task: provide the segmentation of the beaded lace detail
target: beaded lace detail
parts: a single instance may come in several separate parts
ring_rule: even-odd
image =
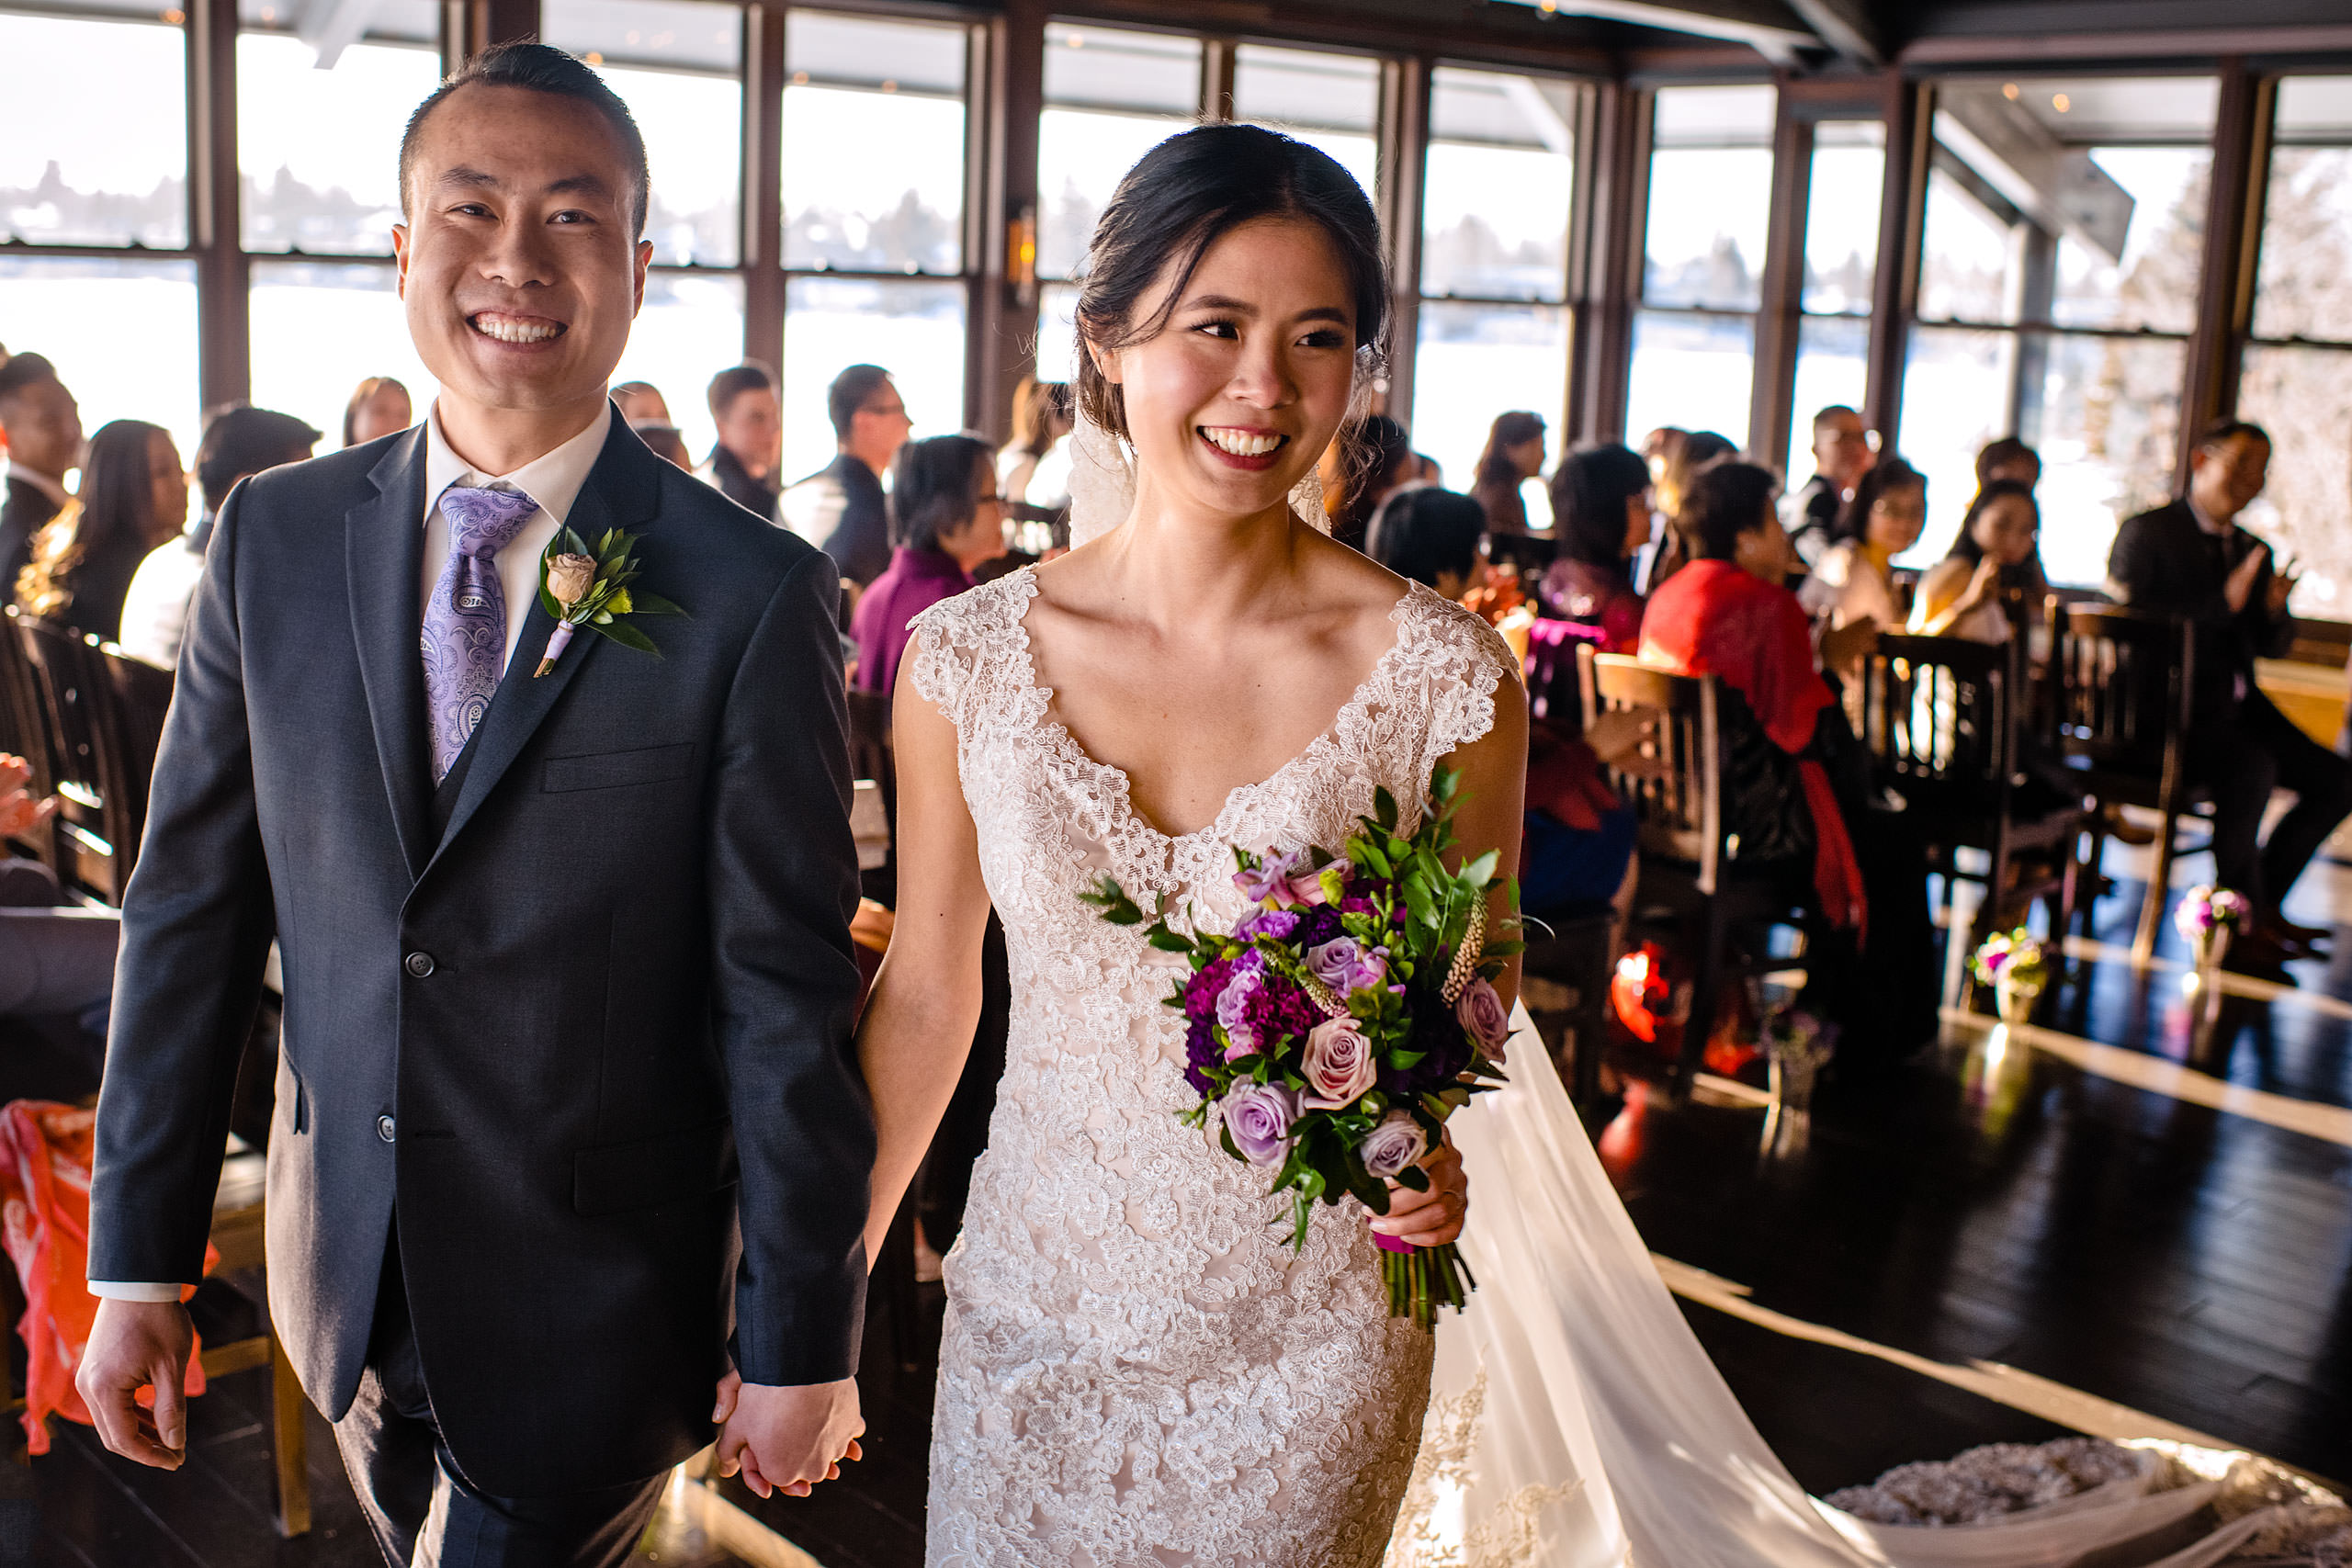
[[[1347,1209],[1319,1211],[1302,1255],[1287,1247],[1286,1204],[1268,1200],[1266,1174],[1226,1156],[1210,1133],[1186,1128],[1182,1019],[1161,1004],[1182,965],[1081,905],[1077,895],[1107,872],[1142,902],[1162,896],[1204,926],[1227,930],[1242,911],[1227,846],[1337,846],[1384,784],[1409,809],[1442,756],[1487,732],[1509,652],[1484,622],[1419,587],[1396,607],[1396,639],[1322,737],[1265,780],[1233,790],[1212,824],[1188,835],[1163,834],[1131,807],[1125,774],[1090,757],[1051,714],[1051,693],[1038,684],[1023,621],[1036,590],[1026,570],[935,606],[913,622],[914,687],[957,726],[962,786],[977,827],[983,875],[1006,932],[1013,998],[1007,1067],[960,1238],[946,1261],[948,1308],[934,1426],[928,1561],[936,1568],[1372,1567],[1381,1561],[1421,1433],[1430,1366],[1430,1337],[1388,1316],[1371,1235]]]

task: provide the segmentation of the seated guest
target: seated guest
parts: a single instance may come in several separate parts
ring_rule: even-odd
[[[1650,471],[1641,457],[1621,445],[1579,447],[1563,459],[1553,474],[1549,488],[1559,555],[1539,582],[1542,600],[1565,618],[1597,627],[1603,634],[1603,651],[1629,653],[1638,645],[1643,605],[1632,584],[1632,570],[1639,552],[1650,543],[1653,528]]]
[[[1985,644],[2006,644],[2013,632],[2004,596],[2015,592],[2029,611],[2040,605],[2046,589],[2036,548],[2041,517],[2030,488],[2016,479],[1997,479],[1985,483],[1972,502],[1950,551],[1919,582],[1909,626],[1919,635],[1953,637]]]
[[[1782,585],[1789,570],[1790,549],[1772,502],[1777,483],[1769,469],[1731,462],[1700,474],[1681,499],[1678,524],[1691,560],[1650,594],[1643,621],[1640,651],[1642,661],[1681,674],[1713,674],[1739,697],[1772,749],[1795,761],[1795,783],[1776,804],[1778,820],[1758,819],[1739,829],[1745,844],[1814,842],[1813,884],[1820,912],[1837,927],[1860,926],[1866,907],[1851,841],[1815,743],[1816,726],[1837,706],[1830,688],[1815,666],[1811,624],[1796,597]],[[1758,800],[1769,791],[1726,786],[1741,801]],[[1767,755],[1757,759],[1761,772],[1773,773],[1784,766]],[[1736,739],[1726,743],[1726,752],[1739,752]]]
[[[2109,592],[2122,604],[2175,616],[2195,626],[2195,676],[2188,752],[2191,775],[2211,789],[2214,805],[2213,849],[2217,882],[2248,897],[2257,916],[2252,942],[2232,943],[2231,961],[2263,969],[2304,950],[2324,932],[2285,922],[2279,906],[2310,859],[2352,807],[2352,764],[2312,740],[2260,692],[2254,674],[2256,657],[2282,654],[2294,635],[2287,603],[2297,580],[2291,560],[2279,570],[2267,545],[2235,522],[2265,485],[2272,444],[2261,427],[2233,420],[2212,427],[2197,444],[2187,495],[2166,505],[2126,519],[2119,528],[2109,563]],[[2261,822],[2274,788],[2294,791],[2296,803],[2259,843]]]
[[[828,416],[836,433],[839,455],[831,465],[792,486],[784,495],[779,512],[785,525],[833,558],[852,597],[882,572],[889,563],[888,520],[879,475],[889,468],[912,427],[903,400],[887,369],[864,364],[846,367],[830,385],[827,397]]]
[[[2008,436],[1992,441],[1981,450],[1975,461],[1975,476],[1980,489],[1996,480],[2008,480],[2021,484],[2030,491],[2038,487],[2042,467],[2038,452],[2017,436]]]
[[[12,584],[28,559],[33,535],[70,502],[63,477],[82,461],[83,432],[75,400],[59,380],[50,361],[37,353],[13,355],[0,368],[0,438],[5,438],[8,461],[5,502],[0,502],[0,584]]]
[[[1530,524],[1521,489],[1525,480],[1541,475],[1545,458],[1545,423],[1532,412],[1514,411],[1497,416],[1475,469],[1471,494],[1485,511],[1489,533],[1510,535],[1529,533]]]
[[[104,425],[91,440],[76,500],[36,534],[29,561],[16,581],[17,604],[26,614],[69,626],[108,641],[119,639],[125,596],[136,572],[150,552],[175,537],[186,525],[189,485],[176,448],[166,431],[143,422],[122,419]]]
[[[1521,871],[1523,906],[1533,913],[1615,902],[1631,895],[1630,863],[1634,843],[1634,817],[1601,779],[1599,767],[1633,764],[1645,738],[1637,715],[1605,715],[1580,739],[1567,739],[1539,719],[1532,734]],[[1419,485],[1400,491],[1379,510],[1367,535],[1366,554],[1397,574],[1456,601],[1486,581],[1487,570],[1479,547],[1487,518],[1476,501],[1457,493]]]
[[[1325,484],[1325,510],[1331,522],[1331,537],[1363,550],[1372,520],[1390,496],[1419,479],[1419,460],[1411,449],[1409,434],[1402,424],[1386,415],[1374,414],[1343,426],[1328,449],[1319,469]]]
[[[1430,586],[1445,598],[1457,602],[1487,582],[1489,570],[1480,548],[1487,515],[1475,500],[1445,490],[1417,486],[1398,491],[1382,506],[1367,531],[1363,552],[1398,576]]]
[[[1875,458],[1863,421],[1858,412],[1845,405],[1830,405],[1816,412],[1812,423],[1812,451],[1816,472],[1804,485],[1782,498],[1782,522],[1803,570],[1809,570],[1832,547],[1837,520]]]
[[[1653,433],[1644,449],[1652,472],[1654,506],[1666,524],[1635,581],[1638,590],[1648,594],[1686,560],[1684,535],[1676,525],[1683,496],[1700,475],[1737,457],[1737,449],[1729,439],[1713,431],[1687,432],[1668,428]]]
[[[630,422],[629,427],[653,453],[681,469],[692,473],[694,467],[690,453],[682,434],[674,425],[655,422]]]
[[[775,520],[779,481],[776,473],[781,456],[781,414],[775,378],[765,366],[749,362],[718,372],[707,388],[707,402],[717,431],[717,443],[698,476],[741,506],[772,522]]]
[[[1901,457],[1888,457],[1864,473],[1838,518],[1832,545],[1817,560],[1800,591],[1802,607],[1832,629],[1856,628],[1856,636],[1840,643],[1851,660],[1831,666],[1841,676],[1850,675],[1875,638],[1865,634],[1897,628],[1905,624],[1893,580],[1893,559],[1917,542],[1926,518],[1926,479]]]
[[[401,382],[389,377],[373,377],[361,381],[347,405],[343,424],[343,446],[347,448],[407,430],[414,422],[410,394]]]
[[[642,423],[675,428],[675,423],[662,393],[650,384],[641,381],[630,381],[616,385],[611,389],[611,396],[623,420],[636,429]]]
[[[851,626],[857,649],[856,687],[862,691],[892,692],[908,637],[908,622],[930,606],[974,586],[973,570],[1006,552],[1002,503],[998,494],[994,455],[979,438],[957,434],[905,443],[896,457],[889,508],[893,550],[890,563],[859,599]]]
[[[200,516],[184,534],[159,546],[140,564],[124,598],[119,639],[126,654],[162,668],[175,668],[194,593],[219,510],[241,480],[268,468],[308,459],[322,434],[291,415],[236,403],[215,411],[206,424],[196,456],[195,473],[201,501]]]
[[[67,906],[53,874],[35,861],[9,859],[0,862],[0,1017],[73,1015],[102,1036],[103,1021],[88,1017],[109,1002],[119,931],[119,914],[114,910]],[[21,839],[44,830],[56,807],[55,798],[34,802],[27,787],[31,770],[22,758],[0,753],[0,839]]]
[[[1069,459],[1066,444],[1075,426],[1074,404],[1069,384],[1024,378],[1014,398],[1012,438],[997,455],[998,488],[1007,502],[1031,504],[1055,510],[1068,503]],[[1033,481],[1038,481],[1034,497]]]

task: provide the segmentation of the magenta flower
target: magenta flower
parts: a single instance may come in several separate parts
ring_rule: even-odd
[[[1298,1095],[1286,1088],[1252,1082],[1238,1086],[1220,1104],[1227,1134],[1249,1162],[1263,1165],[1277,1163],[1299,1110]]]

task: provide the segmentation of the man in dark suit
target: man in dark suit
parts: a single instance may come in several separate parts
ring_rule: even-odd
[[[854,365],[840,373],[828,389],[828,414],[837,434],[839,455],[834,462],[787,490],[779,509],[785,525],[820,547],[833,559],[844,579],[861,591],[886,570],[891,558],[886,496],[879,476],[889,468],[912,428],[906,407],[887,370],[874,365]]]
[[[2293,635],[2287,606],[2297,575],[2274,567],[2271,549],[2234,520],[2265,485],[2272,443],[2257,425],[2232,421],[2213,427],[2198,444],[2186,496],[2121,523],[2109,563],[2109,592],[2123,604],[2179,617],[2195,626],[2190,767],[2213,795],[2216,881],[2248,896],[2257,917],[2252,942],[2233,945],[2232,953],[2260,967],[2305,952],[2324,931],[2289,924],[2278,907],[2314,853],[2352,807],[2352,764],[2314,742],[2278,711],[2255,682],[2256,659],[2283,654]],[[2264,843],[2256,841],[2271,793],[2283,786],[2298,797]]]
[[[76,402],[45,356],[27,352],[0,362],[0,436],[5,436],[8,460],[5,502],[0,500],[0,604],[12,597],[15,581],[28,558],[31,539],[70,500],[62,477],[81,461],[83,433]]]
[[[127,909],[92,1191],[91,1286],[103,1301],[78,1382],[109,1448],[154,1466],[180,1461],[185,1432],[182,1289],[201,1261],[240,1048],[273,935],[283,957],[285,1030],[270,1139],[268,1287],[277,1327],[338,1442],[379,1544],[390,1562],[616,1564],[650,1517],[667,1471],[713,1438],[756,1488],[803,1491],[854,1452],[872,1128],[849,1037],[859,982],[847,929],[858,873],[850,829],[835,571],[820,554],[656,458],[626,428],[605,396],[643,296],[644,147],[625,107],[584,64],[537,43],[479,56],[420,108],[401,149],[405,224],[395,232],[407,321],[442,391],[420,428],[256,477],[220,512],[156,769],[144,853]],[[639,611],[673,600],[688,618],[616,621],[563,645],[542,585],[542,558],[560,524],[592,548],[612,529],[637,536]],[[543,570],[572,604],[568,562]]]

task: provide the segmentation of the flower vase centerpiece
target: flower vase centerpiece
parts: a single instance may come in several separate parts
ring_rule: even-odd
[[[2194,969],[2201,984],[2209,981],[2222,963],[2233,933],[2243,928],[2251,916],[2251,904],[2244,895],[2230,889],[2201,884],[2188,890],[2177,906],[2174,918],[2177,930],[2190,945]]]
[[[1976,950],[1972,964],[1976,982],[1994,988],[1997,1014],[2005,1025],[2024,1024],[2050,978],[2049,958],[2042,943],[2021,926],[2008,932],[1993,934]]]
[[[1836,1029],[1804,1010],[1786,1006],[1769,1014],[1762,1030],[1772,1106],[1800,1114],[1809,1111],[1817,1073],[1835,1056]]]

